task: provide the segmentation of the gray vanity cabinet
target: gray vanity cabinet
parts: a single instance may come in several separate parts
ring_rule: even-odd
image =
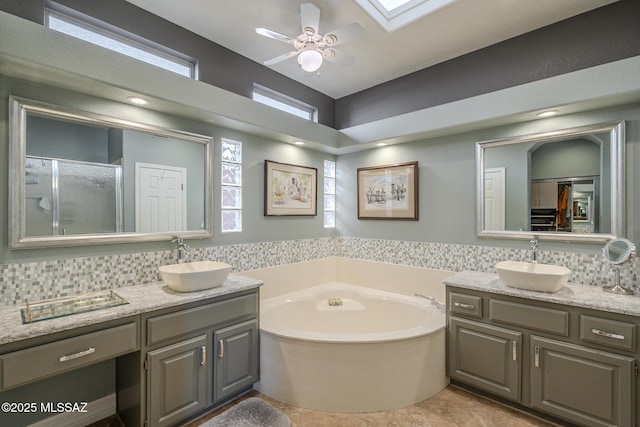
[[[144,358],[145,396],[141,401],[147,404],[142,413],[148,427],[173,426],[207,409],[218,405],[249,389],[259,379],[258,314],[258,290],[254,290],[203,301],[193,305],[147,313],[143,318],[146,324],[143,350]]]
[[[258,323],[256,319],[218,330],[214,332],[215,354],[214,361],[214,402],[218,402],[251,385],[258,380],[258,369],[259,365],[258,350]]]
[[[452,317],[449,324],[449,377],[455,378],[499,396],[515,400],[520,400],[520,382],[522,333],[476,322]]]
[[[480,390],[515,403],[523,409],[535,410],[560,420],[584,426],[633,427],[640,418],[640,408],[636,391],[640,386],[637,363],[640,358],[638,321],[636,317],[584,308],[455,287],[447,284],[447,371],[452,383]]]
[[[541,337],[531,336],[531,407],[560,417],[572,419],[591,426],[633,426],[634,386],[633,388],[635,359],[629,357],[587,348]]]
[[[207,406],[207,380],[210,375],[209,363],[207,363],[207,349],[209,345],[208,335],[203,335],[149,352],[147,356],[147,364],[148,413],[151,425],[162,426],[172,425],[176,422],[198,412]]]

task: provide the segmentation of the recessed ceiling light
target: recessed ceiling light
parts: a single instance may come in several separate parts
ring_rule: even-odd
[[[381,147],[386,146],[387,144],[382,142],[381,143],[377,143],[376,146]]]
[[[131,103],[137,105],[147,105],[151,102],[150,101],[144,98],[137,96],[130,96],[126,99]]]
[[[536,114],[537,117],[544,118],[554,116],[558,114],[560,112],[557,110],[546,110],[548,111],[543,111],[539,113]]]
[[[305,142],[301,141],[296,141],[292,144],[297,145],[305,145]]]

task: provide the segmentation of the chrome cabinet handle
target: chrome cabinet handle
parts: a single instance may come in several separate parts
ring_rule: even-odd
[[[95,352],[96,350],[95,348],[91,347],[86,350],[76,353],[68,355],[64,355],[59,358],[59,362],[64,362],[80,358],[91,354]]]
[[[219,358],[221,358],[221,360],[224,356],[224,340],[220,339],[222,340],[219,340],[219,344],[220,348]]]
[[[540,350],[539,346],[535,346],[534,349],[534,365],[537,369],[539,366],[539,356]]]
[[[201,349],[201,363],[200,361],[201,366],[205,366],[206,362],[206,346],[202,346]]]
[[[457,302],[456,302],[455,301],[454,306],[457,307],[465,309],[473,309],[476,307],[472,304],[463,303]]]
[[[593,328],[591,331],[594,334],[605,337],[620,340],[624,340],[625,336],[624,335],[608,332]]]
[[[517,361],[517,350],[518,344],[516,340],[512,341],[512,359],[513,361]]]

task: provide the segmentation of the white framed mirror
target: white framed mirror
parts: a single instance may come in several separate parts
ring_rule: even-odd
[[[210,160],[212,137],[127,120],[11,96],[9,114],[9,235],[11,248],[16,249],[169,240],[176,236],[184,238],[204,238],[212,235],[212,213],[211,198],[212,176]]]
[[[602,242],[625,235],[625,122],[619,121],[478,142],[476,146],[476,225],[478,237],[493,238],[532,239],[584,242]]]

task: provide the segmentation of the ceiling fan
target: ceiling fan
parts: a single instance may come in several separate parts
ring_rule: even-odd
[[[270,66],[296,56],[301,70],[312,73],[319,69],[324,59],[343,65],[350,65],[356,58],[352,55],[335,49],[334,46],[341,44],[358,37],[363,33],[364,29],[361,24],[354,22],[344,27],[328,32],[323,35],[319,33],[320,9],[310,3],[302,3],[300,7],[300,14],[302,33],[296,37],[290,37],[265,28],[256,28],[256,32],[261,35],[293,45],[294,50],[266,61],[264,65]]]

